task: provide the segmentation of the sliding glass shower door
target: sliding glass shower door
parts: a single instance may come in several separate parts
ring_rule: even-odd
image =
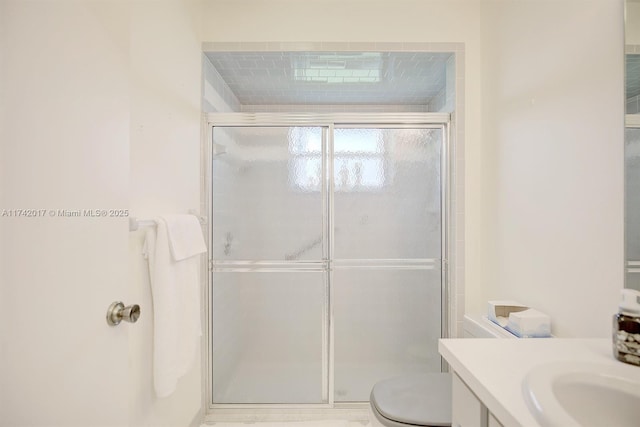
[[[327,268],[323,240],[326,233],[325,200],[318,181],[318,188],[307,189],[311,179],[306,175],[308,165],[297,162],[296,151],[300,147],[321,151],[326,131],[320,127],[215,127],[213,136],[215,144],[212,173],[213,230],[212,241],[214,268],[212,281],[213,403],[320,403],[326,401],[326,348],[323,337],[327,334],[326,320]],[[324,162],[320,157],[318,164],[312,164],[314,174]]]
[[[442,332],[443,183],[444,125],[405,126],[375,125],[346,126],[334,123],[313,126],[217,126],[213,127],[211,270],[210,306],[211,332],[211,403],[215,405],[240,404],[323,404],[367,400],[373,383],[395,375],[440,371],[441,365],[436,343]]]
[[[334,320],[334,401],[367,401],[374,383],[382,379],[404,374],[441,371],[441,364],[436,341],[441,335],[441,275],[440,266],[442,249],[441,185],[442,129],[414,128],[349,127],[335,129],[333,153],[334,178],[333,191],[332,305]]]
[[[625,130],[625,259],[625,287],[633,289],[640,290],[640,221],[637,220],[640,218],[640,122],[633,127],[628,124]]]

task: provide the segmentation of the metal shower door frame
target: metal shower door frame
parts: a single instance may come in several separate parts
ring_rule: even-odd
[[[625,250],[624,259],[624,278],[625,286],[627,286],[627,274],[640,274],[640,260],[629,260],[626,252],[627,244],[627,234],[625,231],[624,236],[625,243],[624,246]],[[625,129],[640,129],[640,115],[636,114],[625,114]],[[626,214],[626,209],[627,201],[625,196],[625,216]],[[625,194],[627,184],[625,181]],[[626,152],[625,154],[625,166],[626,164]]]
[[[334,180],[333,163],[326,153],[333,153],[333,135],[335,127],[398,128],[429,128],[442,130],[441,167],[441,324],[441,336],[446,337],[450,335],[448,294],[449,286],[449,239],[451,219],[451,206],[450,187],[452,163],[450,141],[451,116],[447,113],[339,113],[323,114],[303,113],[299,114],[283,113],[207,113],[206,118],[206,130],[203,151],[205,155],[203,181],[203,201],[206,208],[208,229],[206,235],[209,256],[204,295],[206,314],[206,323],[204,329],[206,345],[202,352],[206,365],[206,380],[203,385],[207,412],[214,410],[242,410],[251,409],[263,410],[294,409],[329,409],[355,407],[352,403],[334,402],[333,390],[334,380],[333,340],[334,336],[330,284],[333,272],[331,262],[333,254],[333,202]],[[319,127],[323,129],[322,158],[322,169],[324,176],[322,182],[322,208],[323,212],[322,233],[322,249],[323,263],[328,271],[325,287],[323,317],[323,367],[322,394],[327,403],[307,404],[217,404],[212,402],[213,380],[213,333],[212,328],[213,312],[212,293],[214,264],[213,255],[213,160],[214,154],[213,132],[215,127],[284,127],[289,126]]]

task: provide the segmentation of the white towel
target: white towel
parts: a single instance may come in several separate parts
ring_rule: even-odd
[[[184,215],[163,215],[161,218],[166,222],[171,253],[175,261],[180,261],[201,253],[206,252],[206,245],[202,233],[200,222],[196,216],[183,214]]]
[[[154,338],[153,361],[154,383],[156,394],[160,397],[170,396],[176,388],[178,379],[188,372],[195,358],[202,334],[200,316],[199,257],[193,256],[176,261],[171,254],[167,227],[164,218],[156,218],[156,230],[150,228],[146,233],[143,253],[148,260],[153,302],[154,322]],[[203,249],[193,255],[207,251]],[[202,231],[199,237],[202,241]]]

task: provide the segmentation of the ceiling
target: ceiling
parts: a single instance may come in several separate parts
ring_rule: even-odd
[[[425,105],[445,87],[446,77],[446,63],[452,53],[392,52],[209,52],[205,54],[242,105],[288,105],[311,104],[323,105],[346,104]]]

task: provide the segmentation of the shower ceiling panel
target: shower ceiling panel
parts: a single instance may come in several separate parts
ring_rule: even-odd
[[[352,104],[425,105],[446,87],[446,64],[452,53],[395,52],[210,52],[205,54],[242,105]]]

